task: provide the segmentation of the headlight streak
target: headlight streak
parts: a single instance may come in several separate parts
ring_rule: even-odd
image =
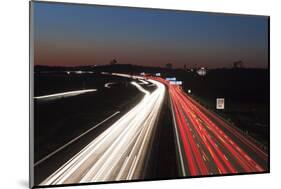
[[[111,85],[116,84],[115,82],[111,82],[107,83],[103,86],[106,88],[111,88]]]
[[[41,100],[52,100],[60,98],[69,97],[79,95],[85,93],[87,93],[97,91],[97,89],[89,89],[85,90],[81,90],[71,91],[59,93],[48,95],[41,96],[35,97],[34,98],[34,99]]]
[[[139,179],[141,178],[145,162],[146,154],[150,146],[152,135],[164,100],[165,92],[165,86],[158,81],[148,80],[158,87],[151,93],[144,89],[137,82],[132,82],[132,84],[145,94],[142,100],[138,104],[106,130],[85,147],[56,171],[41,183],[40,185],[48,185],[91,182],[111,181],[118,180]],[[121,75],[126,77],[128,75]]]
[[[139,79],[139,81],[143,84],[149,85],[148,84],[150,83],[142,79]]]

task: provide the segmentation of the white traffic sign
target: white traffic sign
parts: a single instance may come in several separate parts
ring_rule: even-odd
[[[171,85],[182,85],[182,81],[169,81]]]
[[[167,81],[176,81],[176,78],[174,77],[170,77],[172,78],[166,78]]]
[[[216,109],[224,109],[225,107],[225,102],[224,98],[217,98],[216,101]]]

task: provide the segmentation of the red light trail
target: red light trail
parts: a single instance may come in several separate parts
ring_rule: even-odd
[[[157,78],[156,80],[166,84],[169,92],[172,112],[174,117],[176,137],[178,137],[178,141],[177,145],[179,157],[182,168],[182,176],[199,176],[217,174],[250,173],[267,171],[268,155],[264,152],[253,142],[251,138],[247,137],[238,129],[232,126],[217,115],[205,108],[189,96],[177,85],[171,85],[163,79]]]

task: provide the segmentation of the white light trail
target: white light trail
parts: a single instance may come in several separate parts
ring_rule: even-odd
[[[103,86],[106,88],[112,88],[109,86],[117,83],[114,82],[111,82],[107,83]]]
[[[112,75],[123,77],[135,79],[144,79],[144,77],[140,76],[126,74],[118,73],[112,73]]]
[[[139,78],[140,83],[141,81],[143,85],[144,84],[148,85],[150,83],[144,80],[140,79]]]
[[[48,95],[41,96],[35,97],[34,98],[34,99],[38,99],[38,100],[42,99],[49,100],[53,100],[58,98],[67,97],[75,96],[81,94],[90,92],[97,91],[97,89],[88,89],[86,90],[81,90],[71,91],[59,93]]]
[[[149,80],[150,82],[155,84],[158,87],[151,93],[142,88],[138,83],[132,82],[139,90],[145,94],[142,100],[138,104],[106,130],[102,133],[72,158],[39,185],[47,185],[64,184],[90,182],[96,182],[120,180],[140,179],[142,175],[147,153],[151,145],[154,130],[164,99],[165,93],[165,89],[164,85],[157,81]]]

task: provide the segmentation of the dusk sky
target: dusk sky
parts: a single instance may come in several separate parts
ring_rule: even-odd
[[[107,64],[113,59],[117,59],[118,62],[124,64],[132,64],[164,67],[168,63],[172,63],[174,67],[182,67],[185,63],[188,67],[196,65],[213,68],[220,67],[231,67],[234,61],[242,60],[246,67],[250,67],[267,68],[268,62],[268,18],[260,16],[250,16],[204,13],[196,12],[130,8],[97,6],[91,6],[68,4],[34,2],[34,9],[35,58],[35,65],[68,66]]]

